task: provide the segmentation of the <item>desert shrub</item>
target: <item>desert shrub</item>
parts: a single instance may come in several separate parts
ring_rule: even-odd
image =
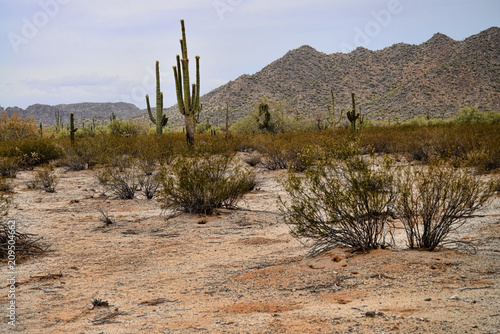
[[[391,168],[392,162],[387,159],[377,166],[374,158],[364,159],[358,156],[351,156],[341,161],[331,158],[325,158],[323,163],[310,168],[301,176],[290,170],[286,179],[281,181],[288,195],[286,200],[280,197],[280,209],[284,215],[284,220],[291,228],[292,235],[299,238],[307,238],[313,241],[310,256],[338,246],[350,247],[364,251],[386,246],[385,237],[389,230],[388,218],[391,214],[391,206],[396,197],[396,191],[394,185],[394,178]]]
[[[12,197],[8,192],[2,191],[0,191],[0,221],[2,221],[2,217],[6,216],[8,214],[8,210],[11,202],[12,201]]]
[[[261,164],[265,169],[272,170],[285,169],[290,168],[300,172],[308,168],[319,156],[321,151],[319,145],[312,143],[306,134],[298,133],[292,133],[285,135],[278,135],[273,140],[263,144],[260,149],[262,153]]]
[[[12,192],[13,188],[12,184],[6,179],[8,178],[0,177],[0,193],[8,193]]]
[[[55,143],[53,139],[47,138],[36,138],[32,139],[27,139],[19,141],[5,142],[0,142],[0,156],[16,158],[20,168],[31,170],[36,166],[49,163],[50,161],[59,159],[59,158],[63,157],[63,151],[60,146]]]
[[[261,163],[263,167],[269,170],[274,170],[285,169],[288,167],[288,163],[290,159],[290,152],[277,143],[272,143],[261,149],[263,156],[261,160]]]
[[[257,153],[252,153],[252,154],[244,158],[244,162],[253,167],[255,167],[261,163],[261,155]]]
[[[17,174],[19,167],[18,159],[17,159],[13,157],[0,157],[0,177],[7,178],[14,178],[18,175]]]
[[[40,243],[40,238],[36,238],[36,235],[27,233],[23,233],[19,231],[17,224],[15,221],[0,222],[0,261],[18,261],[29,256],[43,253],[49,248]],[[15,256],[13,256],[13,250],[8,247],[13,244],[15,245]],[[1,197],[0,199],[0,210],[1,208]]]
[[[138,180],[140,187],[146,198],[147,199],[152,199],[155,195],[160,185],[160,176],[159,172],[155,171],[152,171],[148,173],[144,173],[139,176]]]
[[[474,106],[472,107],[468,106],[464,106],[459,110],[458,115],[454,118],[454,122],[461,124],[469,124],[480,123],[485,121],[485,114],[479,111],[478,107]]]
[[[113,119],[107,126],[111,135],[120,136],[126,136],[137,135],[139,132],[139,126],[129,121],[123,121],[119,119]]]
[[[115,194],[120,199],[135,199],[135,194],[139,187],[138,170],[134,167],[105,167],[99,171],[95,171],[95,175],[99,183],[103,186],[105,190],[108,190]]]
[[[101,215],[99,218],[99,219],[104,225],[106,227],[110,225],[115,223],[114,219],[110,216],[109,212],[101,207],[98,207],[98,211],[99,211]]]
[[[398,183],[399,194],[395,210],[397,215],[403,224],[406,232],[408,247],[413,248],[420,248],[432,251],[438,246],[453,243],[459,243],[459,241],[447,239],[450,235],[467,222],[466,218],[483,206],[495,191],[495,181],[486,182],[464,169],[456,169],[442,162],[435,162],[424,168],[409,167],[402,171]]]
[[[209,214],[221,207],[234,208],[243,195],[253,189],[256,184],[255,175],[236,161],[234,153],[229,154],[197,154],[189,156],[180,156],[172,163],[170,170],[164,170],[161,176],[162,187],[159,192],[159,199],[164,209],[170,209],[176,212],[199,213]]]
[[[55,192],[56,187],[58,183],[58,179],[54,172],[54,168],[50,165],[42,168],[33,172],[32,177],[30,181],[28,181],[28,188],[32,189],[36,189],[43,190],[47,192],[51,193]]]
[[[9,117],[5,111],[0,114],[0,141],[13,141],[22,140],[27,138],[31,138],[39,136],[39,129],[34,119],[35,118],[22,118],[16,113]]]

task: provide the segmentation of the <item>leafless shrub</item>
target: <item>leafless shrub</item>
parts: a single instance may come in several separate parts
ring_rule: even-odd
[[[98,209],[101,215],[99,219],[104,225],[106,227],[110,225],[115,223],[114,219],[109,215],[109,212],[100,207]]]
[[[44,245],[39,241],[43,238],[37,238],[35,234],[24,233],[20,232],[17,226],[7,222],[0,222],[0,260],[3,261],[9,259],[9,256],[12,256],[12,249],[9,250],[9,245],[15,245],[15,259],[17,260],[34,255],[39,255],[45,253],[48,249],[49,246]],[[13,223],[17,225],[17,222]]]
[[[408,246],[412,248],[419,248],[431,251],[440,245],[453,244],[459,244],[457,240],[449,240],[448,236],[466,223],[469,216],[482,207],[493,194],[499,182],[493,181],[482,181],[479,176],[471,174],[467,170],[454,168],[442,162],[434,162],[426,168],[415,168],[409,167],[402,172],[399,178],[398,187],[400,191],[396,207],[397,216],[402,222],[406,231]]]
[[[53,166],[49,165],[33,172],[32,178],[27,185],[29,189],[36,189],[43,190],[47,192],[51,193],[55,192],[58,182],[58,179],[54,171]]]

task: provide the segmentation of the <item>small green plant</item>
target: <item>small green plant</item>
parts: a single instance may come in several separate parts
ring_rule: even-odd
[[[28,183],[28,188],[32,189],[36,189],[43,190],[47,192],[51,193],[55,192],[58,181],[58,179],[56,175],[53,166],[49,165],[33,172],[32,179]]]
[[[255,175],[239,163],[235,161],[233,153],[226,154],[200,154],[192,156],[181,156],[171,164],[171,169],[163,171],[161,178],[162,187],[159,193],[159,200],[162,204],[163,209],[169,209],[175,212],[198,213],[209,214],[220,207],[234,208],[243,195],[253,189],[256,185]]]
[[[309,238],[313,243],[310,255],[314,255],[335,247],[350,247],[357,250],[367,251],[388,245],[385,239],[390,232],[388,220],[391,214],[391,206],[396,197],[396,190],[394,186],[394,177],[391,172],[392,161],[387,159],[378,165],[374,159],[364,159],[358,156],[351,156],[340,161],[327,156],[322,163],[307,169],[303,175],[299,175],[289,169],[288,177],[282,181],[287,193],[287,198],[279,198],[280,208],[284,216],[284,220],[291,228],[292,235],[299,238]]]
[[[469,216],[482,207],[493,194],[499,182],[493,181],[487,182],[481,180],[479,176],[471,174],[467,170],[454,168],[441,161],[431,163],[427,168],[409,167],[403,171],[399,178],[398,187],[400,192],[395,208],[398,217],[404,225],[409,248],[419,248],[431,251],[440,246],[450,244],[460,244],[458,240],[450,240],[448,237],[466,223]]]

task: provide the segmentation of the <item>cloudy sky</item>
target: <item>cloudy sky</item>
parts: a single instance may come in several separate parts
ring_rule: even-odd
[[[141,108],[145,107],[145,93],[154,94],[154,67],[156,59],[160,61],[162,86],[166,107],[175,104],[175,93],[172,66],[179,51],[180,19],[185,19],[189,57],[201,56],[201,90],[203,94],[243,74],[253,74],[291,50],[307,44],[324,53],[347,52],[360,45],[375,51],[399,42],[420,44],[440,32],[460,41],[492,26],[500,26],[500,1],[496,0],[241,0],[140,0],[0,0],[0,107],[16,106],[25,108],[34,103],[54,104],[85,102],[131,102]]]

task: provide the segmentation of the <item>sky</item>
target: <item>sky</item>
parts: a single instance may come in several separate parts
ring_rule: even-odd
[[[185,20],[188,52],[194,82],[194,56],[200,56],[201,94],[206,93],[244,74],[253,74],[291,50],[307,44],[324,53],[348,52],[360,46],[373,50],[379,50],[397,43],[421,44],[439,32],[459,41],[494,26],[500,26],[500,0],[237,0],[44,0],[0,0],[0,106],[25,108],[36,103],[53,105],[86,102],[128,102],[145,109],[145,94],[155,95],[155,62],[160,61],[161,81],[165,107],[176,104],[175,87],[172,67],[176,62],[176,55],[180,53],[181,19]]]

